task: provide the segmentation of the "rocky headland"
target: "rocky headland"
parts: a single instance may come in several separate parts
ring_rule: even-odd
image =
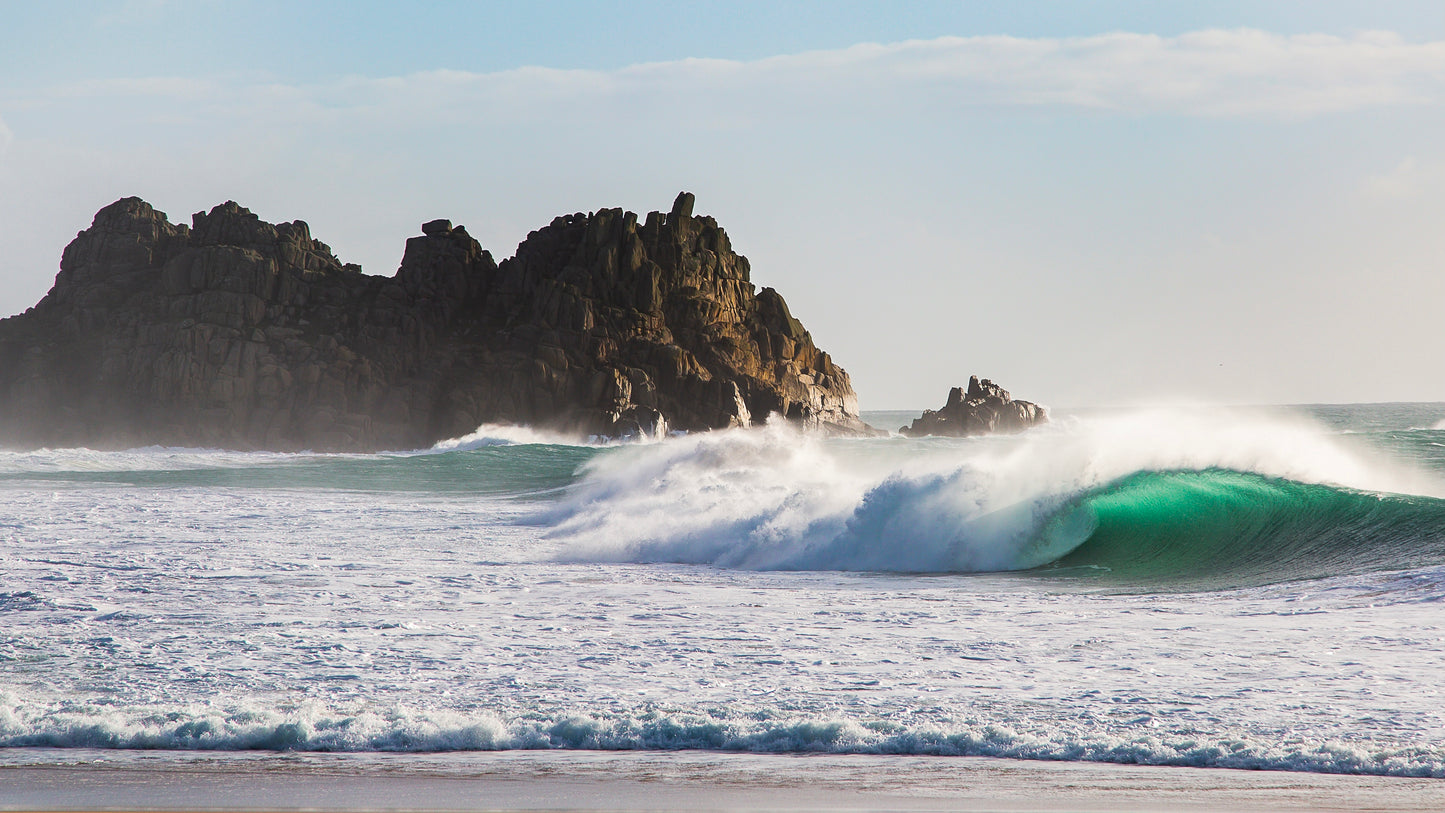
[[[0,322],[0,445],[109,448],[160,445],[282,450],[370,450],[422,448],[490,422],[526,424],[584,435],[622,435],[746,426],[776,414],[807,425],[845,432],[866,432],[848,376],[815,343],[775,290],[752,285],[749,266],[711,216],[693,216],[694,195],[682,193],[669,212],[638,216],[615,208],[563,216],[529,235],[512,258],[499,263],[461,226],[434,219],[407,242],[399,270],[391,277],[372,276],[342,262],[299,221],[271,225],[232,201],[194,215],[188,228],[136,197],[111,203],[65,248],[54,287],[34,308]]]
[[[998,433],[1015,433],[1048,421],[1046,409],[1034,403],[1012,399],[1010,393],[989,380],[971,376],[967,389],[959,387],[951,388],[944,406],[941,410],[927,410],[909,426],[900,427],[899,432],[905,436],[920,437],[933,435],[958,437]]]

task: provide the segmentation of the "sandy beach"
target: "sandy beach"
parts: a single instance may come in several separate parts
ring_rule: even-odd
[[[1445,798],[1445,781],[1437,780],[964,758],[809,755],[779,756],[698,752],[557,753],[529,752],[422,755],[364,755],[74,752],[39,749],[8,753],[0,770],[0,810],[432,810],[908,810],[1437,810]]]

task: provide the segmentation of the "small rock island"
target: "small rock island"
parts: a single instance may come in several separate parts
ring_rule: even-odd
[[[998,433],[1016,433],[1047,421],[1047,411],[1035,403],[1012,399],[1010,393],[989,380],[971,376],[967,389],[952,387],[943,408],[939,410],[927,410],[909,426],[900,427],[899,434],[912,437],[937,436],[962,437]]]
[[[776,291],[752,285],[749,265],[712,217],[693,215],[694,195],[682,192],[669,212],[638,216],[615,208],[563,216],[533,233],[500,265],[463,227],[435,219],[407,242],[399,270],[391,277],[372,276],[338,260],[302,221],[270,225],[233,201],[194,215],[190,226],[175,224],[140,198],[125,198],[103,208],[65,250],[53,288],[34,308],[0,322],[0,446],[114,448],[156,445],[242,449],[359,451],[422,448],[489,423],[529,424],[584,435],[616,436],[746,426],[777,413],[800,423],[846,433],[871,431],[857,416],[857,399],[847,374],[819,348]]]

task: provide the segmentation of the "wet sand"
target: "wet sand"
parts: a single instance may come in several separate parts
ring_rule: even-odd
[[[237,754],[26,749],[0,754],[0,810],[439,810],[793,810],[1438,810],[1445,804],[1445,780],[1023,761],[976,758],[806,755],[783,756],[697,752],[522,752],[421,755]]]

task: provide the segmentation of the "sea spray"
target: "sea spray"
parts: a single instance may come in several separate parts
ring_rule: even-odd
[[[605,446],[623,442],[598,438],[583,440],[575,436],[539,428],[504,424],[483,424],[467,435],[440,441],[430,448],[414,453],[421,454],[444,454],[497,446],[533,445],[538,444],[576,446]],[[650,437],[643,440],[657,440]]]
[[[568,542],[564,560],[702,563],[745,569],[844,570],[908,572],[966,572],[1020,570],[1053,563],[1083,544],[1096,531],[1096,518],[1075,508],[1083,498],[1143,472],[1225,471],[1375,493],[1445,494],[1432,476],[1349,447],[1308,421],[1196,410],[1138,412],[1101,418],[1063,420],[1015,438],[911,441],[892,439],[854,443],[890,447],[874,455],[847,455],[848,445],[828,444],[779,424],[762,430],[709,433],[649,447],[622,449],[590,461],[568,499],[548,515],[554,537]]]
[[[838,533],[840,521],[861,498],[868,483],[866,472],[851,471],[825,449],[821,438],[803,434],[778,421],[758,429],[704,433],[673,439],[657,445],[624,448],[593,458],[583,467],[583,477],[563,504],[545,515],[554,536],[572,543],[565,557],[575,561],[668,561],[711,564],[746,569],[776,569],[806,554],[811,541]]]

